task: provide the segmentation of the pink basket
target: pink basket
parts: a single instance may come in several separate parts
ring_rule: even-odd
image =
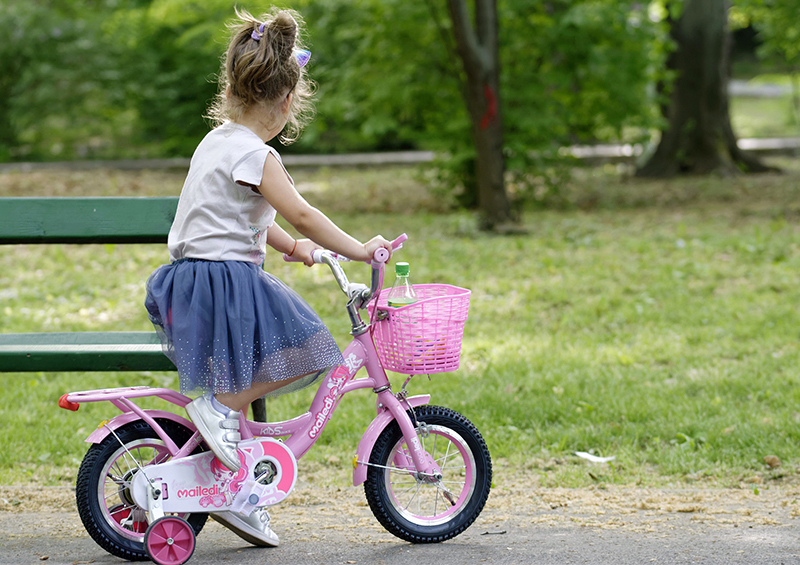
[[[416,303],[400,307],[390,307],[387,303],[388,289],[381,292],[376,307],[387,314],[386,318],[375,323],[373,337],[381,362],[386,370],[409,374],[427,374],[454,371],[459,365],[463,332],[468,313],[470,290],[444,284],[425,284],[412,286],[418,298]]]

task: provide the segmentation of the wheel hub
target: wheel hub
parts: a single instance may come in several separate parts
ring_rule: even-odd
[[[133,501],[130,488],[134,477],[138,470],[139,469],[134,468],[125,473],[122,478],[122,483],[119,494],[121,501],[127,505],[135,505],[135,502]]]
[[[278,473],[277,467],[275,465],[272,461],[262,461],[256,465],[253,472],[255,480],[262,485],[268,485],[274,481]]]

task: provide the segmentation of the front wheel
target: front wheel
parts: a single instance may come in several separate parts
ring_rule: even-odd
[[[371,454],[365,487],[366,498],[375,517],[392,534],[411,543],[435,543],[450,539],[460,534],[472,524],[483,509],[491,488],[492,470],[490,454],[483,438],[477,429],[467,418],[450,409],[436,406],[424,406],[415,410],[416,421],[425,425],[418,427],[418,437],[424,449],[441,469],[441,478],[420,477],[414,468],[406,442],[397,423],[393,422],[385,428],[378,438]],[[414,415],[408,412],[413,421]]]

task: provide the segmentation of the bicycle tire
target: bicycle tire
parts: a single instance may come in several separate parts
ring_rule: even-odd
[[[115,431],[117,438],[112,433],[101,442],[91,446],[84,457],[78,472],[76,484],[76,498],[79,514],[85,528],[94,541],[108,553],[126,560],[141,561],[150,559],[145,544],[147,521],[145,511],[133,503],[128,490],[136,468],[130,460],[130,454],[146,458],[158,456],[161,461],[167,460],[169,455],[157,434],[146,422],[139,420],[125,425]],[[179,446],[187,442],[193,432],[180,424],[167,419],[156,419],[160,426]],[[201,531],[208,517],[208,513],[193,513],[180,515],[190,524],[196,536]],[[113,478],[112,469],[116,470],[117,480]],[[195,454],[203,449],[198,447]]]
[[[412,543],[437,543],[451,539],[466,530],[479,516],[490,494],[492,475],[492,465],[489,451],[479,431],[466,417],[450,409],[437,406],[423,406],[415,410],[416,421],[425,423],[427,432],[418,436],[423,447],[440,466],[443,477],[438,481],[420,479],[416,475],[401,431],[396,421],[385,428],[378,438],[370,456],[370,466],[364,488],[367,501],[374,515],[387,531],[399,538]],[[464,465],[454,465],[457,460]]]

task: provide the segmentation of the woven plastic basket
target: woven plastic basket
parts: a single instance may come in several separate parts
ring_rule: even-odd
[[[454,371],[459,365],[463,332],[468,313],[470,290],[449,285],[435,284],[413,285],[418,300],[415,304],[399,307],[389,307],[387,301],[389,289],[382,291],[377,302],[377,310],[386,312],[388,317],[375,323],[373,337],[381,362],[386,370],[409,374],[427,374]]]

